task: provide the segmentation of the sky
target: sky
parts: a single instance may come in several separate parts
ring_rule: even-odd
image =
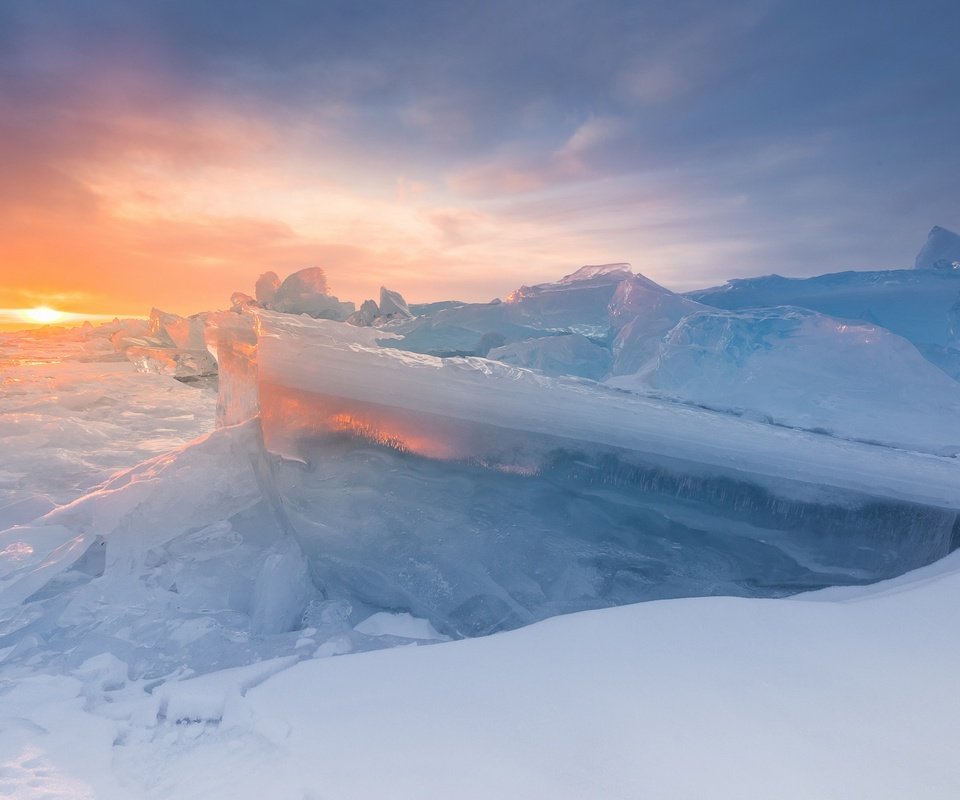
[[[307,266],[324,266],[333,294],[358,303],[386,284],[415,302],[440,299],[489,300],[522,285],[555,279],[583,265],[622,261],[673,290],[699,289],[735,277],[774,273],[801,276],[844,270],[909,267],[933,224],[960,230],[960,2],[860,2],[523,0],[471,2],[244,2],[240,0],[1,0],[0,5],[0,309],[47,305],[83,313],[145,315],[152,305],[180,313],[227,307],[233,290],[252,292],[256,276],[268,269],[283,275]]]

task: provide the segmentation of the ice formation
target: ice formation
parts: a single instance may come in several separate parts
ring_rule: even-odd
[[[960,378],[960,340],[956,339],[953,310],[960,297],[960,271],[924,269],[837,273],[802,279],[786,278],[774,275],[764,277],[732,280],[723,286],[689,293],[687,297],[710,306],[730,310],[783,306],[802,307],[841,319],[878,325],[911,341],[926,358],[956,379]]]
[[[279,285],[273,299],[266,304],[277,311],[295,314],[305,314],[309,316],[340,320],[344,320],[355,311],[354,303],[342,303],[328,293],[326,277],[324,271],[320,268],[315,267],[301,270],[290,275]],[[269,295],[269,287],[260,287],[260,293]]]
[[[714,409],[745,413],[780,424],[951,456],[960,454],[960,429],[953,422],[960,417],[960,384],[924,359],[910,342],[876,325],[843,321],[804,309],[781,307],[768,309],[733,311],[705,309],[685,317],[657,345],[656,355],[641,372],[609,379],[608,384],[640,391],[651,391]],[[865,411],[865,398],[869,398],[869,412]]]
[[[260,279],[256,295],[225,311],[185,318],[155,310],[149,322],[118,322],[100,331],[84,328],[69,345],[92,358],[65,371],[82,384],[86,368],[122,387],[133,380],[128,426],[136,433],[163,425],[170,435],[116,454],[115,468],[161,453],[107,480],[63,481],[69,491],[50,497],[5,465],[1,478],[14,488],[0,501],[0,649],[10,667],[119,672],[95,660],[105,652],[122,662],[126,681],[160,681],[184,666],[197,673],[329,655],[497,632],[565,613],[654,599],[708,595],[776,597],[825,586],[869,583],[933,562],[960,546],[960,443],[955,434],[960,385],[922,358],[909,341],[875,323],[845,321],[793,304],[746,310],[715,307],[782,286],[767,278],[694,297],[677,295],[621,265],[584,268],[554,283],[519,288],[503,302],[412,306],[387,288],[349,317],[315,270]],[[123,437],[103,421],[113,416],[106,390],[84,389],[43,404],[9,401],[13,414],[56,414],[31,466],[50,470],[51,442],[75,423],[77,451],[106,452]],[[208,427],[214,419],[211,382],[184,386],[155,365],[190,353],[217,362],[216,431],[182,446],[201,423],[146,413],[136,390],[144,381],[174,409],[203,401]],[[854,297],[880,297],[878,309],[895,310],[890,287],[859,276],[824,276]],[[948,271],[891,272],[892,285],[913,287],[925,299],[954,279]],[[162,714],[189,713],[190,701],[157,690]],[[929,320],[909,322],[909,306],[897,318],[913,330],[939,331]],[[127,359],[154,373],[136,375]],[[221,697],[208,713],[225,714]],[[318,318],[336,307],[336,320]]]
[[[917,256],[914,269],[960,270],[960,235],[939,226],[934,226],[929,233],[927,240]]]
[[[400,318],[410,318],[413,316],[406,302],[400,293],[386,288],[387,287],[380,287],[379,315],[387,317]]]
[[[260,275],[255,286],[255,297],[257,302],[266,307],[273,303],[281,284],[280,280],[277,274],[271,270]]]
[[[610,372],[612,357],[609,349],[580,334],[570,333],[524,340],[488,350],[487,357],[507,364],[534,369],[552,376],[567,375],[599,380]]]

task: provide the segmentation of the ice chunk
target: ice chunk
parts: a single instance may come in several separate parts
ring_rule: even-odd
[[[379,314],[385,317],[406,318],[410,318],[413,316],[405,300],[399,292],[393,291],[381,286],[380,293]]]
[[[730,312],[706,309],[686,317],[668,334],[654,360],[637,374],[610,379],[610,384],[624,388],[656,390],[665,395],[716,409],[749,412],[785,425],[828,431],[838,435],[951,455],[960,453],[960,431],[954,423],[960,413],[960,385],[929,364],[909,342],[875,325],[849,323],[804,309],[777,308],[761,310]]]
[[[154,308],[151,312],[149,324],[149,335],[167,345],[184,350],[205,350],[204,334],[205,314],[197,314],[186,318]]]
[[[369,299],[363,302],[360,308],[346,320],[347,323],[361,327],[370,327],[380,315],[380,311],[376,301]]]
[[[32,521],[54,509],[57,505],[47,497],[40,495],[28,495],[11,502],[0,504],[0,532],[15,525],[21,525]]]
[[[915,269],[960,270],[960,235],[939,226],[934,226],[931,230],[925,243],[918,254],[915,263]]]
[[[43,591],[46,586],[73,568],[87,577],[102,571],[98,562],[105,545],[104,540],[89,533],[78,533],[75,529],[61,525],[36,525],[16,527],[0,533],[0,608],[19,604]],[[90,555],[88,560],[98,568],[85,568],[84,559],[92,547],[99,552]]]
[[[128,347],[136,345],[143,346],[163,346],[164,342],[150,335],[150,324],[148,320],[134,319],[122,320],[116,320],[116,329],[110,336],[110,340],[117,352],[122,352]]]
[[[249,295],[243,292],[236,291],[230,295],[231,310],[236,311],[240,311],[245,306],[251,306],[258,305],[257,301]]]
[[[539,326],[565,328],[576,325],[598,326],[604,330],[609,326],[608,306],[618,286],[633,274],[625,263],[597,266],[585,266],[556,282],[529,286],[522,286],[507,296],[506,303],[521,308],[524,316]]]
[[[336,298],[328,294],[326,277],[323,269],[316,267],[304,269],[289,275],[278,288],[270,307],[278,311],[295,314],[307,314],[311,317],[344,320],[355,311],[353,303],[342,303]]]
[[[486,355],[490,349],[542,336],[546,333],[578,333],[586,336],[605,337],[610,329],[608,306],[619,284],[632,274],[626,265],[616,264],[597,267],[584,267],[556,282],[522,287],[511,293],[507,302],[496,301],[484,304],[441,303],[418,306],[416,318],[405,323],[392,324],[390,330],[403,336],[402,347],[406,350],[444,356],[463,355]]]
[[[208,350],[216,360],[220,382],[217,409],[217,424],[221,426],[238,424],[253,418],[259,413],[257,387],[257,336],[254,317],[248,314],[229,312],[222,312],[209,315],[205,335]]]
[[[609,372],[612,360],[610,350],[579,334],[562,335],[541,337],[490,349],[486,357],[505,363],[538,370],[549,375],[568,375],[598,380]]]
[[[960,356],[960,292],[957,299],[950,308],[948,314],[948,339],[947,346],[956,350]]]
[[[891,270],[868,272],[844,272],[803,279],[784,278],[776,275],[754,278],[731,280],[724,286],[688,293],[687,297],[710,306],[731,310],[780,306],[795,306],[809,309],[842,319],[863,321],[882,326],[918,345],[948,346],[950,338],[950,309],[960,296],[960,270]]]
[[[484,355],[492,347],[543,335],[544,330],[531,322],[519,305],[499,304],[466,304],[439,310],[390,327],[391,332],[402,335],[402,345],[399,339],[386,343],[390,346],[397,346],[409,351],[441,355]]]
[[[616,332],[612,347],[614,356],[613,373],[618,375],[634,373],[656,353],[663,337],[683,317],[704,308],[701,304],[670,291],[637,273],[622,281],[618,286],[609,306],[611,322]]]
[[[267,553],[257,576],[253,590],[250,630],[260,636],[297,630],[307,604],[317,592],[310,579],[307,563],[298,543],[291,537],[285,537],[272,551]]]
[[[269,306],[274,303],[276,296],[281,284],[278,275],[272,271],[268,271],[260,275],[256,282],[255,289],[255,294],[257,302],[264,306]],[[326,288],[324,284],[324,292]]]
[[[152,347],[130,346],[126,351],[127,356],[140,372],[165,375],[179,379],[185,379],[217,375],[217,360],[206,350],[189,350],[172,347]]]

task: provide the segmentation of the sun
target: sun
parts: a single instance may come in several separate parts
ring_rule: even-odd
[[[65,313],[47,306],[39,306],[29,309],[25,309],[21,312],[23,317],[29,321],[41,324],[48,324],[56,322],[66,316]]]

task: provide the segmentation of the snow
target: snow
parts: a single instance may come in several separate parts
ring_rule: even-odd
[[[939,564],[877,587],[830,590],[789,600],[693,599],[649,603],[559,617],[510,633],[446,644],[302,661],[277,660],[161,685],[148,693],[108,659],[83,664],[70,676],[33,675],[6,686],[1,707],[0,750],[5,788],[18,798],[46,788],[54,797],[138,798],[371,797],[678,798],[693,797],[864,798],[953,798],[960,788],[955,729],[960,702],[949,688],[960,663],[960,634],[948,613],[960,589],[960,562],[956,554]]]
[[[407,612],[399,613],[377,612],[355,626],[355,631],[374,636],[381,636],[386,635],[415,640],[434,641],[444,641],[448,639],[434,629],[428,620],[415,618]]]

